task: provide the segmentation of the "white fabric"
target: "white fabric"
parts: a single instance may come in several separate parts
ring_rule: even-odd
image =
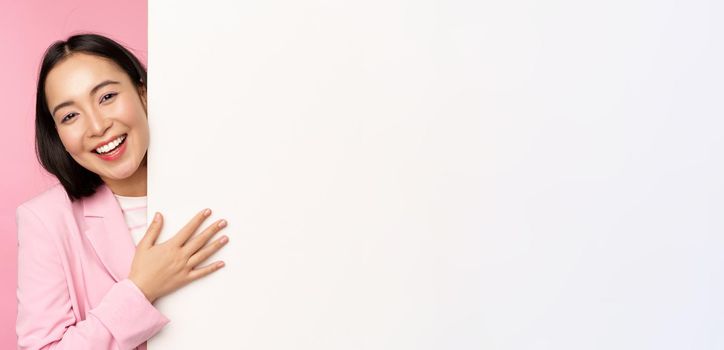
[[[137,197],[131,197],[121,196],[114,194],[120,205],[124,215],[125,220],[133,239],[135,245],[139,244],[138,243],[145,234],[147,221],[147,196]]]

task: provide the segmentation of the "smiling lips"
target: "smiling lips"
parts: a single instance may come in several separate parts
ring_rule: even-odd
[[[126,134],[121,135],[117,136],[116,137],[105,142],[100,143],[94,148],[94,152],[99,153],[106,153],[111,150],[115,147],[119,145],[124,138],[125,138]]]
[[[122,156],[126,148],[126,144],[127,136],[126,136],[121,139],[120,144],[116,146],[116,148],[111,151],[107,153],[99,154],[96,150],[92,151],[99,157],[104,160],[109,161],[116,160]],[[112,143],[108,143],[103,147],[108,147],[114,144]],[[112,140],[116,142],[116,139]]]

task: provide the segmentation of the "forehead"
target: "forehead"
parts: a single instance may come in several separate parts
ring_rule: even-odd
[[[97,84],[107,79],[117,80],[122,83],[129,83],[130,79],[127,75],[116,63],[109,59],[93,55],[81,53],[75,53],[66,58],[55,66],[48,74],[45,83],[45,91],[49,106],[57,102],[78,99],[88,95],[89,91]]]

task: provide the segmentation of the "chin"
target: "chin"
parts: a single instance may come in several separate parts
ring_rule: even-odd
[[[140,165],[140,162],[137,163],[120,165],[119,165],[110,169],[103,169],[106,170],[102,172],[104,177],[115,180],[122,180],[130,177],[135,174],[138,169]]]

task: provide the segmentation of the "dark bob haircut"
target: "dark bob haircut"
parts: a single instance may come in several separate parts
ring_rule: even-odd
[[[103,182],[100,176],[83,167],[75,161],[65,149],[59,137],[56,126],[48,107],[45,92],[45,84],[48,73],[59,63],[74,53],[84,53],[98,56],[112,60],[125,72],[136,86],[145,90],[147,86],[147,70],[135,55],[114,40],[98,34],[78,34],[70,37],[65,41],[56,41],[45,52],[39,73],[36,98],[35,129],[35,142],[36,154],[41,165],[50,173],[57,177],[72,201],[92,195]],[[142,166],[146,164],[145,155]]]

